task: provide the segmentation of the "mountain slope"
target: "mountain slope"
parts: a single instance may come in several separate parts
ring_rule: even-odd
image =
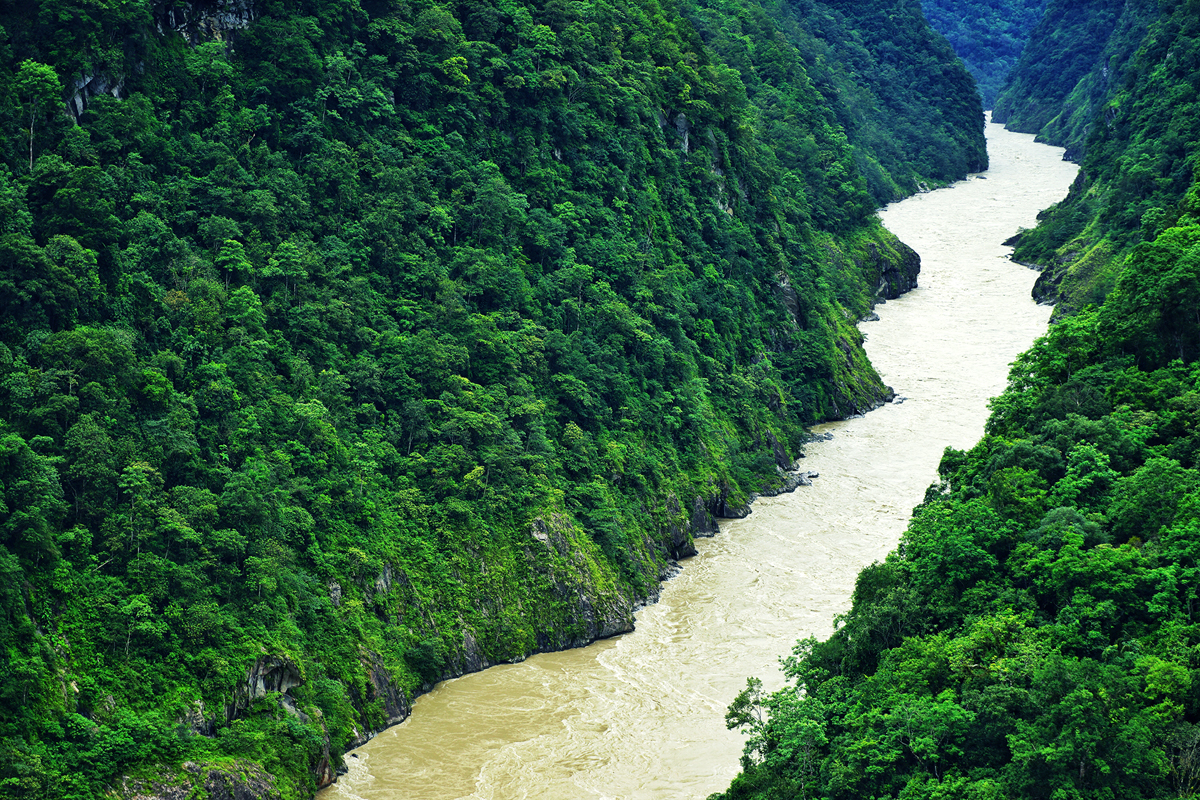
[[[829,98],[854,149],[856,162],[878,204],[895,201],[932,185],[941,185],[987,168],[986,146],[982,137],[982,107],[972,79],[943,37],[932,35],[917,2],[816,2],[796,0],[786,6],[795,19],[794,36],[822,94]]]
[[[801,640],[784,666],[787,687],[767,695],[754,679],[729,708],[727,722],[749,734],[741,774],[720,798],[994,797],[1035,799],[1065,797],[1167,798],[1194,795],[1200,746],[1200,658],[1198,544],[1200,513],[1200,196],[1195,147],[1200,66],[1200,21],[1195,2],[1168,2],[1132,58],[1127,77],[1090,136],[1080,181],[1017,249],[1064,241],[1046,274],[1062,280],[1059,320],[1013,367],[1007,390],[993,402],[984,438],[965,453],[948,449],[939,467],[940,481],[928,490],[897,550],[859,575],[850,611],[829,641]]]
[[[0,307],[0,788],[14,797],[94,797],[124,778],[201,792],[212,779],[273,783],[275,794],[301,798],[332,778],[345,749],[407,714],[411,697],[440,678],[629,629],[635,605],[653,599],[661,574],[722,516],[742,514],[750,492],[784,489],[807,423],[865,410],[888,394],[865,357],[854,321],[915,283],[919,259],[877,223],[870,187],[953,180],[982,159],[982,118],[967,77],[905,5],[907,48],[885,62],[921,85],[898,100],[887,123],[921,138],[923,119],[946,97],[952,145],[907,161],[871,150],[888,142],[841,127],[851,108],[810,78],[794,15],[743,5],[676,8],[650,0],[442,5],[435,2],[62,2],[0,5],[0,126]],[[878,31],[879,7],[839,9],[838,24]],[[852,69],[827,53],[817,72],[856,92]],[[868,182],[859,163],[883,164]],[[855,53],[883,44],[872,32]]]
[[[1100,303],[1115,284],[1125,259],[1139,242],[1150,241],[1181,216],[1186,192],[1194,180],[1197,152],[1195,137],[1199,89],[1194,78],[1200,63],[1196,17],[1187,3],[1162,5],[1162,17],[1151,25],[1125,70],[1121,87],[1097,114],[1078,181],[1065,200],[1046,212],[1038,227],[1022,236],[1013,257],[1044,269],[1034,291],[1037,298],[1057,303],[1056,317],[1071,313],[1090,303]]]
[[[1033,31],[1018,61],[996,100],[992,119],[1015,131],[1038,134],[1040,141],[1067,148],[1066,158],[1077,161],[1083,158],[1091,126],[1106,102],[1122,87],[1126,68],[1146,32],[1146,27],[1158,16],[1158,4],[1149,0],[1118,2],[1114,0],[1088,4],[1051,0],[1040,23]]]

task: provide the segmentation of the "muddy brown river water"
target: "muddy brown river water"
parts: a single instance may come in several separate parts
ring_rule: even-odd
[[[819,427],[835,438],[810,445],[803,467],[821,473],[813,485],[781,497],[758,499],[748,519],[722,522],[716,538],[697,541],[699,551],[664,588],[660,602],[637,613],[635,632],[574,651],[540,655],[441,684],[416,702],[411,719],[384,732],[347,759],[350,770],[320,800],[511,799],[520,798],[703,798],[726,787],[737,771],[743,737],[724,728],[723,712],[751,675],[761,677],[769,689],[781,685],[777,662],[799,637],[830,635],[835,615],[846,610],[857,573],[895,548],[910,513],[934,478],[944,447],[969,448],[981,435],[989,398],[1003,390],[1009,363],[1045,330],[1050,311],[1029,299],[1036,274],[1008,260],[1009,249],[999,244],[1022,226],[1033,227],[1037,212],[1064,197],[1077,168],[1060,160],[1063,152],[989,124],[990,171],[938,191],[913,197],[880,212],[886,226],[923,256],[919,289],[877,308],[881,321],[861,323],[870,357],[886,381],[904,400],[855,419]]]

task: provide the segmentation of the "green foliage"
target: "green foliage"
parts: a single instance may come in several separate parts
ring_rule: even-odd
[[[973,80],[944,38],[932,36],[916,2],[886,3],[796,1],[791,4],[800,27],[793,35],[823,97],[842,99],[833,105],[849,139],[854,143],[856,165],[866,179],[873,198],[880,205],[900,199],[922,188],[921,184],[941,185],[987,168],[987,153],[982,137],[982,105]]]
[[[1200,420],[1200,351],[1196,350],[1194,282],[1200,275],[1200,226],[1172,227],[1133,251],[1108,302],[1063,320],[1014,363],[1007,391],[994,401],[985,437],[969,452],[947,450],[940,467],[940,483],[931,487],[896,551],[859,575],[851,609],[828,642],[803,641],[785,665],[788,687],[764,697],[752,685],[730,708],[729,722],[749,733],[743,772],[721,798],[990,797],[1021,798],[1080,797],[1165,798],[1194,794],[1200,708],[1193,691],[1200,676],[1200,631],[1192,612],[1199,600]]]
[[[1112,60],[1112,88],[1084,116],[1090,132],[1079,178],[1064,201],[1044,213],[1037,228],[1021,237],[1014,258],[1046,268],[1035,287],[1035,297],[1057,303],[1056,318],[1076,311],[1090,303],[1099,303],[1114,287],[1123,264],[1137,246],[1154,240],[1166,229],[1195,217],[1196,139],[1198,100],[1195,72],[1200,65],[1200,30],[1194,2],[1159,3],[1148,27],[1131,30],[1121,46],[1126,55]]]
[[[1011,123],[1075,141],[1080,118],[1092,127],[1081,174],[1067,199],[1042,214],[1037,230],[1023,234],[1015,257],[1049,266],[1034,294],[1060,301],[1056,325],[1013,365],[1007,391],[994,401],[984,439],[968,452],[947,451],[940,466],[941,482],[930,488],[897,552],[860,574],[851,610],[828,642],[802,641],[785,667],[790,686],[770,696],[739,696],[729,719],[749,732],[744,771],[722,797],[856,797],[1157,798],[1194,796],[1198,787],[1200,630],[1194,623],[1200,471],[1200,319],[1200,209],[1195,168],[1198,13],[1194,1],[1122,8],[1053,2],[996,109],[1011,101]],[[1087,73],[1098,54],[1114,74]],[[768,718],[744,714],[751,700]]]
[[[886,4],[769,6],[731,1],[669,7],[647,0],[564,3],[262,2],[212,23],[202,3],[60,1],[0,5],[0,128],[0,419],[0,793],[20,797],[97,796],[120,775],[196,763],[258,762],[275,775],[284,796],[305,796],[354,739],[399,717],[421,687],[468,669],[585,641],[620,628],[672,559],[690,553],[693,522],[778,482],[810,423],[871,407],[887,391],[866,360],[853,320],[868,314],[883,275],[914,266],[912,255],[873,218],[876,204],[984,164],[979,107],[966,74],[908,3],[895,16],[904,41],[894,46]]]
[[[32,171],[34,159],[34,140],[37,124],[57,109],[60,100],[61,88],[58,78],[51,66],[27,59],[19,66],[13,81],[12,90],[18,99],[20,113],[28,122],[29,169]]]
[[[1159,4],[1150,0],[1119,2],[1112,0],[1082,4],[1063,0],[1051,0],[996,100],[993,119],[1016,131],[1039,134],[1043,141],[1067,148],[1067,158],[1079,161],[1084,154],[1090,130],[1097,115],[1123,84],[1126,67],[1159,11]]]

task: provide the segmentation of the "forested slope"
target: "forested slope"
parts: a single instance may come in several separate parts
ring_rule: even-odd
[[[1044,15],[1033,32],[995,102],[993,120],[1019,132],[1038,134],[1039,140],[1067,149],[1067,159],[1082,160],[1094,120],[1115,92],[1123,87],[1126,67],[1144,37],[1147,25],[1159,16],[1159,4],[1153,0],[1102,0],[1080,4],[1071,0],[1050,0]]]
[[[1118,275],[1098,307],[1074,308],[1013,365],[1007,390],[994,402],[984,438],[968,452],[946,450],[939,472],[896,551],[858,576],[852,608],[829,641],[802,640],[784,667],[788,686],[768,695],[754,679],[731,707],[726,720],[749,735],[742,773],[722,798],[1166,798],[1194,796],[1200,785],[1200,629],[1200,415],[1200,180],[1194,160],[1200,19],[1195,2],[1166,3],[1132,63],[1130,77],[1090,140],[1084,178],[1037,230],[1044,236],[1072,209],[1125,255],[1103,262]]]
[[[822,94],[829,101],[854,148],[855,162],[876,202],[881,205],[946,182],[946,178],[987,169],[986,143],[973,132],[980,114],[980,102],[974,82],[943,37],[930,35],[917,1],[873,2],[794,0],[784,6],[792,17],[785,22]]]
[[[1014,258],[1044,270],[1034,290],[1037,299],[1057,303],[1056,316],[1066,315],[1091,303],[1100,303],[1115,284],[1126,257],[1137,244],[1152,240],[1180,217],[1184,196],[1197,170],[1197,131],[1200,127],[1200,20],[1195,2],[1162,3],[1161,16],[1148,29],[1122,75],[1119,89],[1096,111],[1079,177],[1065,201],[1046,211],[1037,228],[1020,237]]]
[[[1041,20],[1048,0],[922,0],[922,10],[930,25],[946,38],[977,82],[985,108],[992,108],[1003,85],[1016,64],[1031,33]]]
[[[844,128],[851,101],[827,90],[875,92],[829,49],[810,72],[801,14],[742,3],[666,6],[650,0],[441,5],[435,2],[88,2],[0,3],[0,210],[0,795],[18,797],[96,797],[123,776],[195,787],[230,779],[300,798],[331,777],[344,748],[405,715],[414,692],[444,676],[629,629],[633,606],[654,597],[661,572],[721,515],[740,514],[750,491],[775,490],[803,441],[803,424],[867,409],[887,392],[865,358],[854,321],[916,281],[917,258],[874,220],[872,186],[905,192],[982,166],[982,118],[967,75],[909,5],[900,10],[906,45],[884,57],[906,88],[874,128]],[[882,10],[869,3],[828,11],[839,26],[865,19],[860,55],[878,46]],[[930,116],[952,133],[936,155],[906,151]],[[884,123],[902,144],[885,154]]]
[[[1194,614],[1200,598],[1200,345],[1195,309],[1200,302],[1200,194],[1193,188],[1180,224],[1137,248],[1105,306],[1066,318],[1015,363],[1008,390],[996,400],[984,439],[968,452],[947,451],[940,466],[941,484],[931,487],[895,553],[859,575],[851,609],[828,642],[802,641],[785,667],[789,686],[765,698],[753,683],[731,708],[728,720],[750,733],[743,772],[723,798],[932,798],[1187,797],[1200,781],[1200,628]]]

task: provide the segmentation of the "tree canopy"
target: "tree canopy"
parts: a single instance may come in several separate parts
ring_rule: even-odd
[[[786,688],[766,695],[754,679],[730,707],[727,722],[748,734],[742,773],[719,798],[1165,798],[1194,796],[1200,784],[1200,629],[1194,615],[1200,592],[1200,430],[1200,185],[1195,168],[1197,15],[1195,2],[1164,3],[1132,59],[1122,88],[1095,121],[1080,177],[1066,200],[1044,213],[1037,229],[1023,234],[1016,255],[1035,253],[1062,293],[1055,325],[1012,366],[1007,390],[993,401],[984,439],[968,451],[948,449],[897,550],[859,574],[851,608],[828,641],[802,640],[784,665]]]
[[[123,775],[193,783],[184,763],[267,770],[283,797],[303,797],[332,776],[346,747],[407,714],[410,699],[438,679],[624,630],[666,570],[720,514],[739,513],[753,491],[775,491],[804,442],[806,424],[867,409],[887,395],[852,323],[915,282],[918,259],[874,219],[877,204],[983,166],[982,113],[968,76],[910,3],[760,5],[749,2],[338,0],[177,3],[161,0],[0,3],[0,302],[0,793],[16,797],[97,797]],[[903,32],[903,46],[888,44],[889,25]]]

